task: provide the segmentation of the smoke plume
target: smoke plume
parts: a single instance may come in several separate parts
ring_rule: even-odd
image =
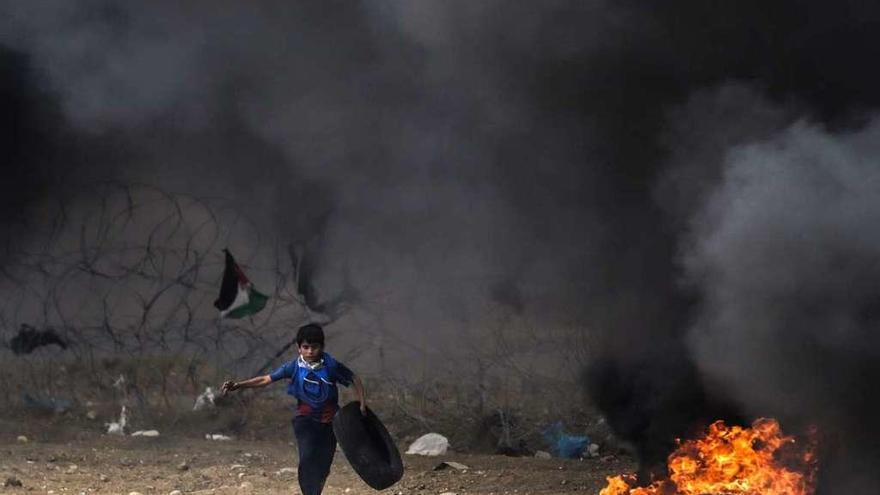
[[[712,193],[694,224],[694,243],[686,250],[685,263],[689,277],[705,293],[705,302],[687,338],[701,370],[734,395],[755,415],[768,414],[817,422],[848,457],[830,460],[838,468],[845,463],[852,477],[866,474],[865,466],[877,461],[875,441],[878,431],[872,419],[878,407],[869,388],[877,376],[877,333],[880,302],[880,236],[870,227],[880,220],[880,172],[876,165],[880,155],[880,127],[876,122],[857,132],[834,135],[817,126],[798,123],[765,142],[735,148],[727,154],[722,185]]]

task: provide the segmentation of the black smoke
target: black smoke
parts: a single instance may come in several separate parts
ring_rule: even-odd
[[[4,110],[4,116],[0,124],[0,149],[3,153],[2,172],[4,178],[0,192],[2,203],[0,210],[0,247],[7,253],[18,234],[26,231],[28,218],[24,212],[38,200],[45,197],[54,187],[51,165],[59,154],[63,155],[66,145],[60,110],[35,82],[27,55],[0,47],[0,105]]]

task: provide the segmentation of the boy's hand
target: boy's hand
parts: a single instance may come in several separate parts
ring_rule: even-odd
[[[223,383],[221,387],[221,395],[225,396],[228,392],[236,390],[238,388],[236,382],[231,380],[228,380]]]

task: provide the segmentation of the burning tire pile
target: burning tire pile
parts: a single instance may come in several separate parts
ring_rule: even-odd
[[[722,421],[714,422],[703,437],[683,442],[668,458],[669,478],[655,481],[648,487],[635,487],[636,481],[634,477],[623,475],[608,478],[608,484],[599,495],[697,495],[712,494],[735,495],[812,495],[816,490],[817,462],[815,434],[802,441],[784,435],[778,422],[772,419],[758,419],[748,428],[727,425]]]

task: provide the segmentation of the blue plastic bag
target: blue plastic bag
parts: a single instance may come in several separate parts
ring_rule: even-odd
[[[558,421],[544,430],[543,437],[548,444],[552,454],[557,457],[570,459],[579,458],[590,444],[590,440],[588,436],[581,436],[571,435],[565,432],[561,421]]]

